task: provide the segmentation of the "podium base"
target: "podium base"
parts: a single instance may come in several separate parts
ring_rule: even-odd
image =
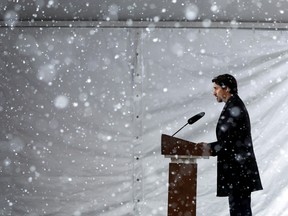
[[[197,174],[197,163],[169,163],[169,180],[168,203],[168,216],[176,216],[183,215],[196,216],[196,206]]]

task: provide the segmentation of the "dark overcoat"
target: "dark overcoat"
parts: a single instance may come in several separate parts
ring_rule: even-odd
[[[249,115],[243,102],[237,94],[231,96],[224,106],[217,124],[216,131],[217,141],[209,144],[211,148],[213,156],[217,156],[217,196],[228,196],[232,193],[250,192],[262,189],[262,186],[257,165],[252,143],[250,123]]]

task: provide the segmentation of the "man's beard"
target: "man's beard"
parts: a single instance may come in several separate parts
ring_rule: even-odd
[[[217,102],[221,103],[222,102],[223,102],[222,98],[216,97]]]

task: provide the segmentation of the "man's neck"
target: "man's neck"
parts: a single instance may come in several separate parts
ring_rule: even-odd
[[[228,93],[224,100],[224,101],[226,104],[228,100],[229,100],[232,95],[233,94]]]

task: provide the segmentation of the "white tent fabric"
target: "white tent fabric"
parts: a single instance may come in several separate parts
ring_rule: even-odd
[[[0,151],[1,171],[0,186],[1,190],[0,203],[0,215],[27,216],[49,215],[58,216],[70,215],[77,216],[108,216],[167,215],[168,159],[161,155],[160,148],[161,133],[171,134],[184,125],[189,117],[203,110],[206,114],[200,121],[182,130],[176,136],[196,142],[215,140],[215,126],[223,105],[216,102],[212,94],[211,78],[222,73],[232,73],[239,81],[239,94],[245,102],[250,113],[255,151],[262,179],[264,190],[252,194],[253,213],[258,216],[283,216],[288,214],[285,200],[288,194],[286,187],[288,182],[285,174],[288,170],[287,117],[287,61],[288,57],[287,32],[273,31],[226,29],[174,29],[148,28],[144,29],[84,28],[0,28],[1,51],[0,60],[1,77],[0,96],[1,142]],[[216,158],[211,157],[208,159],[198,160],[198,186],[197,215],[228,215],[228,198],[215,198],[216,186]]]

